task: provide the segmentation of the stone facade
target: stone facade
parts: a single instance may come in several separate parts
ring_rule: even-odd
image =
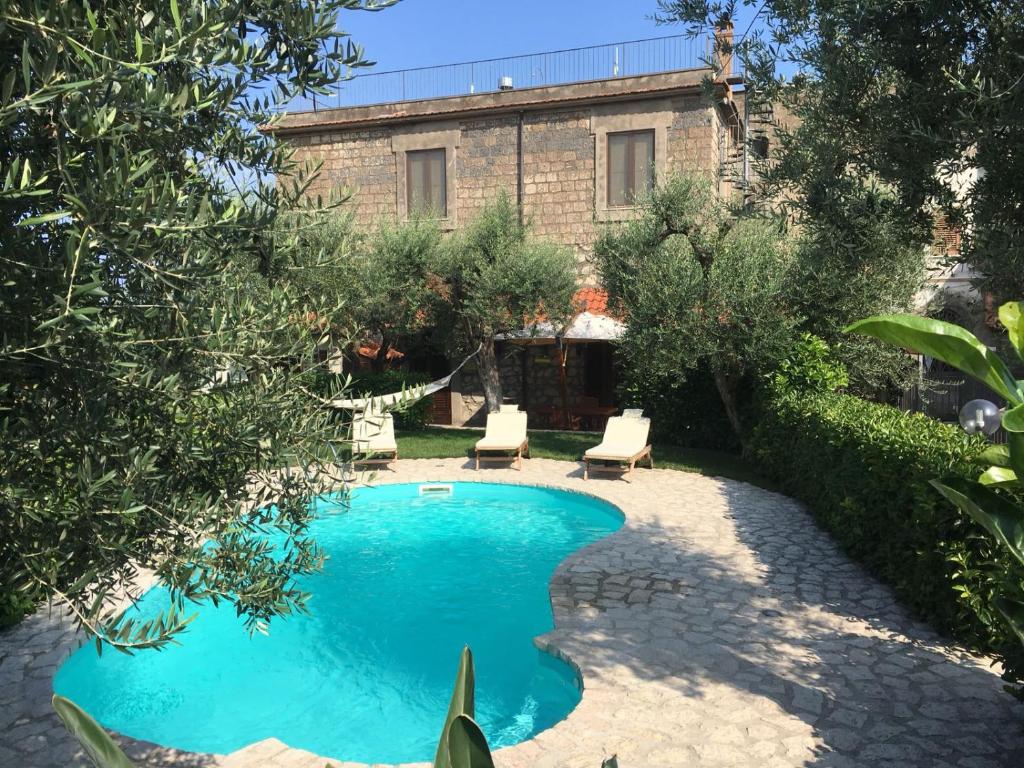
[[[453,230],[469,221],[502,191],[519,201],[536,237],[571,248],[578,258],[580,286],[598,283],[589,258],[601,227],[633,217],[636,209],[607,206],[606,150],[609,134],[622,131],[653,130],[656,177],[684,171],[703,172],[716,180],[723,195],[733,190],[723,170],[740,134],[736,121],[739,114],[731,88],[720,82],[713,100],[706,97],[701,84],[708,70],[691,70],[611,80],[299,114],[287,117],[273,129],[295,146],[298,161],[321,162],[323,170],[309,192],[326,198],[343,189],[353,194],[349,204],[357,227],[369,231],[381,222],[406,220],[406,152],[427,149],[445,149],[447,205],[441,228]],[[474,374],[460,376],[463,385],[452,386],[452,423],[482,422],[483,399]],[[556,405],[560,399],[557,365],[531,362],[526,387],[531,405]],[[508,400],[523,403],[523,374],[517,358],[503,364],[502,381]],[[581,394],[582,370],[579,353],[574,352],[567,367],[570,404]],[[531,358],[555,358],[551,348],[538,347],[525,352]]]
[[[502,191],[522,200],[523,211],[536,236],[572,248],[580,259],[580,279],[583,286],[596,283],[586,259],[603,222],[631,217],[633,209],[616,209],[611,217],[603,207],[604,149],[607,133],[619,130],[656,129],[656,174],[697,170],[719,179],[724,155],[735,140],[735,110],[727,108],[732,93],[723,87],[726,101],[713,104],[701,93],[701,70],[434,100],[425,102],[349,108],[289,116],[274,130],[295,146],[298,160],[323,163],[323,171],[309,192],[324,197],[344,189],[353,195],[350,205],[358,227],[371,230],[379,221],[406,219],[404,165],[408,148],[446,148],[449,180],[448,213],[441,225],[449,230],[467,221]]]

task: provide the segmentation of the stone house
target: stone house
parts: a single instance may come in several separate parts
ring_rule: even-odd
[[[609,319],[607,300],[587,259],[601,226],[634,216],[633,198],[648,190],[654,178],[676,171],[700,171],[712,176],[723,196],[743,189],[747,165],[743,100],[727,60],[715,72],[696,57],[675,68],[621,75],[616,46],[614,77],[589,77],[593,72],[581,72],[582,81],[516,87],[511,78],[502,78],[498,90],[288,113],[272,130],[295,146],[298,161],[322,161],[322,173],[311,193],[326,195],[341,186],[355,193],[351,203],[357,225],[371,229],[381,219],[404,221],[414,212],[430,211],[449,231],[472,219],[485,203],[504,190],[515,200],[535,236],[570,247],[578,257],[580,290],[576,304],[584,314]],[[505,394],[536,416],[536,424],[566,422],[574,426],[600,426],[600,414],[616,406],[612,354],[616,322],[586,322],[587,331],[561,346],[554,339],[506,340],[502,375]],[[482,399],[474,374],[461,376],[435,406],[435,419],[459,425],[482,416]]]

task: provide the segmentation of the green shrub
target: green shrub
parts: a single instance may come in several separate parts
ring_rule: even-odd
[[[30,596],[22,592],[0,587],[0,630],[11,627],[19,623],[24,617],[32,612],[36,606],[36,601]]]
[[[790,352],[779,364],[772,376],[775,387],[780,390],[789,390],[827,392],[841,390],[849,384],[849,378],[845,365],[835,358],[828,343],[819,337],[809,333],[803,333]]]
[[[619,390],[620,401],[627,407],[641,407],[651,419],[653,440],[683,447],[719,450],[738,453],[740,444],[728,421],[721,399],[710,373],[702,369],[688,372],[685,377],[655,378],[642,372],[632,375],[630,371],[620,372],[624,381]]]
[[[1003,663],[1009,680],[1024,680],[1024,654],[993,606],[999,584],[1015,571],[1020,579],[1020,567],[982,529],[939,495],[928,483],[934,478],[955,475],[972,479],[979,473],[975,462],[986,442],[919,414],[908,414],[892,407],[833,392],[786,391],[776,388],[762,398],[759,422],[753,431],[751,447],[760,471],[784,491],[805,503],[816,519],[850,556],[864,564],[873,574],[890,585],[903,603],[921,618],[979,650],[995,654]]]

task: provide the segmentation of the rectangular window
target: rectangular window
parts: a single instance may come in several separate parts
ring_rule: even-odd
[[[607,138],[607,185],[607,203],[609,207],[621,207],[633,205],[635,200],[651,191],[653,184],[654,156],[654,130],[645,130],[619,133],[608,133]]]
[[[408,151],[406,154],[407,172],[406,184],[408,212],[410,216],[419,214],[443,218],[447,217],[446,180],[446,150],[436,149]]]

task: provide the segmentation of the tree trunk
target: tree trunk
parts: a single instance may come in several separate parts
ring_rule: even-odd
[[[376,354],[371,363],[371,368],[374,373],[381,373],[387,368],[387,356],[390,349],[391,345],[387,338],[382,336],[381,342]]]
[[[743,453],[747,452],[747,444],[742,426],[736,401],[735,380],[730,374],[718,367],[713,367],[712,371],[715,384],[731,427],[740,443]]]
[[[488,334],[482,342],[478,356],[478,370],[481,383],[485,395],[488,412],[494,413],[499,410],[502,399],[502,394],[499,370],[493,338]]]

